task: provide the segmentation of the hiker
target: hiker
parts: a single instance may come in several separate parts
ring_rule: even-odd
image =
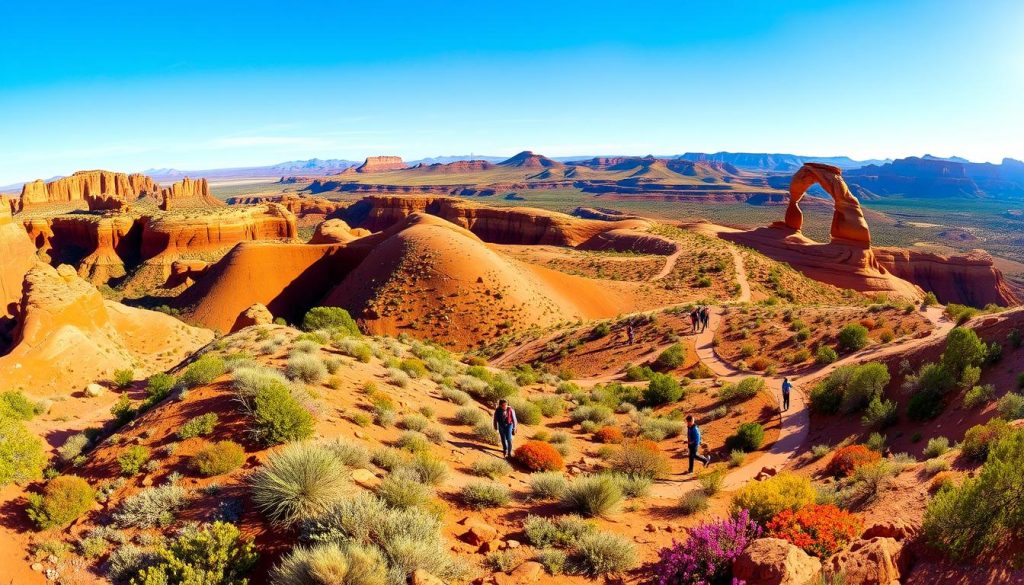
[[[628,345],[634,345],[634,329],[632,323],[627,323],[626,330],[627,339]]]
[[[699,320],[699,307],[694,307],[690,313],[692,332],[697,333],[698,326]]]
[[[706,468],[711,461],[710,453],[707,455],[700,455],[699,451],[701,444],[701,432],[692,415],[686,415],[687,433],[687,438],[689,453],[689,464],[688,473],[693,473],[694,460],[700,460]]]
[[[493,416],[493,425],[495,430],[499,433],[505,458],[510,458],[512,454],[513,437],[515,434],[517,426],[517,419],[514,409],[509,406],[507,400],[501,399],[498,404]]]
[[[702,306],[700,310],[699,316],[701,324],[701,333],[707,328],[709,321],[709,310],[707,306]]]
[[[792,384],[787,377],[783,379],[782,388],[782,403],[783,401],[782,411],[787,411],[789,407],[790,399],[790,392],[792,388]]]

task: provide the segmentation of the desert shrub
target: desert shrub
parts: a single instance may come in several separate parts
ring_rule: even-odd
[[[618,427],[610,426],[606,426],[597,430],[594,434],[594,440],[599,443],[610,444],[618,444],[623,442],[624,436],[622,432]]]
[[[733,496],[731,507],[734,513],[738,513],[747,510],[751,519],[762,524],[767,522],[784,510],[797,510],[815,501],[816,493],[809,478],[789,473],[781,473],[762,481],[749,483],[739,489]]]
[[[419,378],[423,377],[428,373],[425,365],[421,360],[413,358],[407,358],[402,360],[401,361],[398,367],[410,377],[413,378]]]
[[[865,442],[866,447],[880,454],[884,452],[887,439],[885,435],[873,431]]]
[[[383,585],[388,582],[387,565],[379,549],[375,547],[351,543],[341,543],[329,542],[315,545],[311,547],[300,546],[295,548],[276,565],[271,573],[271,582],[275,585]]]
[[[510,407],[514,410],[517,420],[520,424],[531,425],[535,425],[541,422],[542,416],[541,410],[539,406],[520,397],[512,396],[507,399]]]
[[[643,417],[640,423],[640,431],[642,436],[654,441],[660,441],[664,439],[679,436],[686,428],[684,421],[660,417]]]
[[[675,542],[671,547],[663,548],[659,553],[659,561],[653,566],[653,573],[658,575],[659,583],[670,584],[709,584],[730,583],[732,563],[752,541],[761,536],[761,529],[757,522],[751,519],[746,510],[740,510],[731,518],[699,525],[689,530],[689,537],[683,542]]]
[[[251,541],[243,539],[238,528],[229,523],[219,521],[200,527],[188,527],[168,543],[159,547],[156,552],[157,560],[155,564],[140,571],[132,581],[141,585],[208,583],[220,583],[226,585],[245,585],[248,581],[244,576],[255,566],[258,556]]]
[[[210,412],[192,418],[185,422],[179,429],[177,433],[178,438],[183,440],[200,436],[209,435],[214,431],[219,419],[216,413]]]
[[[58,455],[63,462],[70,462],[76,459],[85,449],[89,444],[89,437],[84,433],[78,433],[68,437],[63,444],[57,450]]]
[[[930,439],[923,451],[923,455],[927,458],[934,458],[942,455],[949,451],[950,447],[948,438],[941,436]]]
[[[554,447],[547,443],[539,441],[529,441],[517,448],[514,453],[515,460],[531,471],[557,471],[564,468],[564,461],[561,455]]]
[[[830,364],[838,360],[838,355],[835,349],[826,345],[819,345],[815,352],[815,362],[820,365],[825,365]]]
[[[736,383],[731,383],[724,385],[718,396],[723,400],[744,400],[755,397],[765,386],[763,378],[751,376],[743,379]]]
[[[425,417],[419,414],[411,414],[405,416],[398,420],[398,425],[399,427],[407,430],[420,432],[428,426],[429,422]]]
[[[472,463],[470,469],[472,474],[481,477],[485,477],[493,480],[507,475],[512,472],[513,468],[509,463],[502,459],[492,458],[478,459]]]
[[[113,513],[112,517],[114,524],[120,528],[136,528],[143,529],[170,524],[174,519],[174,513],[187,504],[188,494],[184,488],[170,483],[159,487],[148,488],[122,500]]]
[[[859,467],[863,465],[872,463],[879,460],[880,456],[878,452],[874,451],[863,445],[850,445],[840,449],[835,452],[828,464],[826,470],[828,474],[838,477],[848,477]]]
[[[324,445],[335,455],[338,462],[350,468],[365,468],[370,462],[370,458],[369,451],[362,444],[351,442],[341,438],[338,438]]]
[[[581,423],[588,421],[598,424],[602,424],[612,418],[613,413],[611,409],[603,405],[579,405],[572,410],[569,415],[571,420],[576,423]]]
[[[376,488],[376,494],[389,506],[395,508],[408,508],[425,505],[430,499],[432,495],[432,490],[427,484],[421,481],[420,477],[415,471],[405,468],[399,468],[388,475]]]
[[[134,381],[134,371],[130,367],[125,369],[118,369],[114,371],[112,379],[113,385],[118,388],[123,389],[131,387]]]
[[[292,394],[288,387],[282,381],[270,378],[258,386],[250,396],[242,395],[243,404],[248,411],[251,420],[250,433],[260,442],[266,445],[274,445],[290,441],[306,439],[312,436],[314,423],[313,417]]]
[[[819,459],[830,453],[832,451],[832,447],[827,444],[817,444],[811,447],[811,452],[814,459]]]
[[[541,396],[531,400],[539,408],[542,415],[546,417],[552,417],[557,416],[563,413],[566,405],[564,400],[558,396]]]
[[[389,383],[401,388],[407,388],[411,382],[410,376],[404,371],[395,367],[391,367],[386,370]]]
[[[461,424],[471,426],[481,423],[488,423],[488,418],[486,414],[475,407],[471,406],[467,406],[457,409],[455,416],[456,421]]]
[[[839,350],[850,352],[859,350],[866,346],[869,340],[868,335],[868,329],[862,325],[858,324],[848,324],[841,328],[837,338]]]
[[[562,505],[574,512],[587,517],[605,516],[611,512],[624,497],[620,485],[612,478],[606,475],[579,476],[568,484],[560,498]]]
[[[554,547],[563,548],[574,546],[582,536],[589,534],[596,533],[598,527],[593,522],[584,520],[578,516],[571,515],[552,518],[529,515],[523,523],[523,529],[529,543],[536,548]]]
[[[946,343],[946,349],[942,355],[941,363],[955,378],[959,378],[967,367],[982,365],[986,359],[987,348],[973,329],[962,327],[955,327],[947,334]]]
[[[1010,432],[1010,428],[1006,420],[995,418],[982,425],[976,425],[967,430],[960,446],[963,456],[973,461],[985,461],[989,454],[989,447]]]
[[[725,446],[730,450],[735,449],[747,452],[754,451],[761,447],[764,439],[764,428],[760,423],[752,422],[748,422],[740,425],[735,433],[726,439]]]
[[[343,338],[333,343],[334,347],[344,355],[355,359],[363,363],[369,363],[373,355],[373,349],[366,343],[357,339]]]
[[[95,501],[95,491],[86,480],[74,475],[62,475],[54,478],[47,482],[43,489],[43,494],[28,494],[29,505],[27,511],[29,517],[41,530],[68,525],[91,508]]]
[[[907,413],[912,420],[929,420],[939,415],[944,407],[944,397],[956,385],[956,380],[949,370],[943,365],[934,363],[925,363],[917,374],[908,378],[904,384],[914,389],[909,401]]]
[[[229,472],[242,466],[245,462],[245,451],[239,444],[229,440],[225,440],[208,445],[196,453],[191,460],[191,464],[201,475],[209,477]]]
[[[205,354],[187,366],[185,370],[178,379],[178,384],[186,388],[192,388],[203,385],[208,384],[218,377],[224,374],[227,370],[224,360],[218,356],[210,354]]]
[[[370,459],[374,465],[388,471],[392,471],[404,465],[408,462],[408,455],[405,453],[393,447],[384,447],[374,451]]]
[[[126,449],[122,454],[116,458],[122,474],[126,476],[132,476],[138,474],[149,460],[150,456],[150,451],[147,447],[140,445],[132,445]]]
[[[951,466],[949,460],[945,459],[933,458],[925,462],[925,471],[930,474],[935,474],[949,470]]]
[[[484,557],[485,565],[491,570],[502,573],[509,573],[523,562],[525,555],[525,551],[518,549],[510,549],[498,550],[490,552]]]
[[[890,375],[886,365],[878,362],[873,362],[854,367],[844,388],[841,409],[844,413],[849,413],[862,410],[875,398],[879,398],[890,380]]]
[[[617,471],[629,475],[658,479],[663,477],[668,473],[669,467],[668,459],[655,442],[645,440],[625,441],[612,460],[612,468]]]
[[[1020,520],[1024,515],[1024,476],[1019,472],[1024,466],[1024,431],[1014,430],[993,442],[988,458],[976,477],[965,479],[960,486],[940,489],[928,505],[924,519],[923,532],[930,543],[954,559],[963,560],[972,558],[1001,544],[1024,536],[1024,524]]]
[[[131,421],[136,416],[137,411],[133,406],[132,402],[127,395],[121,395],[110,409],[110,413],[114,416],[115,420],[117,426],[121,426]]]
[[[662,370],[670,370],[680,367],[685,362],[686,352],[685,347],[679,343],[675,343],[666,349],[655,359],[654,364],[655,367]]]
[[[997,401],[997,411],[1001,417],[1009,421],[1017,420],[1024,417],[1024,395],[1018,394],[1013,392],[1009,392]]]
[[[300,380],[306,383],[316,383],[323,379],[327,376],[327,369],[323,362],[319,357],[312,355],[295,355],[290,357],[286,365],[285,371],[287,376],[292,379]]]
[[[629,475],[617,472],[603,473],[612,478],[619,486],[624,498],[630,499],[646,497],[649,493],[654,481],[651,478],[642,476]]]
[[[302,321],[302,329],[306,331],[326,330],[339,331],[350,336],[357,336],[361,334],[355,321],[346,310],[338,307],[314,307],[307,312]]]
[[[638,562],[635,546],[631,540],[619,535],[608,533],[597,532],[583,535],[577,540],[574,551],[569,560],[574,572],[595,576],[611,573],[621,573],[633,568]]]
[[[732,467],[738,467],[742,466],[745,460],[746,456],[746,452],[740,449],[735,449],[730,451],[729,466]]]
[[[472,432],[475,438],[481,442],[488,444],[496,444],[500,443],[500,437],[498,433],[494,428],[492,423],[486,420],[476,423],[474,426]]]
[[[266,461],[250,478],[250,482],[253,504],[274,524],[288,526],[323,513],[348,494],[348,472],[329,449],[323,446],[307,443],[297,443],[285,447],[271,454]]]
[[[715,495],[720,491],[724,481],[726,472],[723,468],[713,470],[702,473],[697,477],[698,481],[706,495],[711,496]]]
[[[773,518],[766,526],[768,536],[785,540],[802,549],[810,555],[823,559],[827,558],[838,551],[859,535],[863,523],[858,517],[833,505],[811,504],[797,511],[785,510]]]
[[[441,397],[448,401],[461,406],[467,404],[472,401],[471,395],[461,390],[445,386],[441,386]]]
[[[529,478],[529,484],[532,497],[542,500],[549,500],[560,499],[566,490],[568,483],[563,474],[559,472],[532,473]]]
[[[40,403],[33,403],[21,391],[6,391],[0,394],[0,417],[8,417],[24,421],[30,420],[37,414],[41,412]]]
[[[594,326],[591,330],[589,335],[590,339],[597,339],[605,337],[611,333],[611,328],[609,323],[605,322],[601,322]]]
[[[688,516],[707,510],[709,506],[708,496],[703,489],[689,491],[683,494],[678,501],[677,507],[682,514]]]
[[[861,419],[862,425],[868,428],[883,429],[890,427],[897,422],[898,415],[897,410],[897,404],[891,400],[882,400],[876,395],[868,404]]]
[[[416,455],[406,468],[415,473],[419,480],[425,484],[430,485],[438,485],[444,482],[448,475],[448,467],[443,461],[428,453],[424,452]]]
[[[146,402],[147,406],[154,404],[162,400],[168,396],[174,388],[177,383],[177,378],[171,375],[164,373],[156,373],[148,378],[146,388],[147,398]]]
[[[644,391],[643,396],[644,403],[651,406],[658,406],[678,401],[683,396],[684,392],[683,388],[675,378],[665,374],[654,373],[651,377],[647,387]]]
[[[492,482],[471,482],[463,487],[460,492],[460,498],[466,505],[472,508],[477,509],[491,508],[503,506],[511,499],[511,494],[509,490],[506,486]]]

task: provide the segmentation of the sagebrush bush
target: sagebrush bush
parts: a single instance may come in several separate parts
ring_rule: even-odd
[[[131,582],[148,585],[182,583],[213,582],[240,585],[248,582],[245,576],[255,566],[258,556],[251,541],[242,538],[239,529],[232,524],[218,521],[201,527],[187,527],[170,541],[158,547],[156,556],[159,560],[153,565],[141,570]]]
[[[658,479],[664,477],[669,472],[669,460],[654,441],[642,440],[631,440],[625,442],[613,458],[611,463],[613,469],[624,474]]]
[[[949,439],[943,436],[940,436],[930,439],[922,453],[928,459],[938,457],[948,452],[950,448]]]
[[[405,468],[398,468],[383,479],[376,489],[376,494],[389,506],[395,508],[408,508],[425,505],[433,495],[431,488],[421,480],[420,476],[413,470]]]
[[[185,422],[179,429],[177,433],[178,438],[183,440],[199,436],[211,434],[215,429],[219,419],[216,413],[210,412],[192,418]]]
[[[523,523],[523,530],[529,543],[536,548],[554,547],[563,548],[575,546],[581,536],[597,532],[597,526],[594,522],[585,520],[576,515],[570,515],[553,518],[537,516],[530,514]]]
[[[469,403],[473,400],[470,395],[464,391],[446,386],[441,386],[441,397],[448,401],[461,406]]]
[[[297,443],[285,447],[271,454],[266,461],[250,478],[253,503],[272,523],[287,526],[316,517],[349,494],[348,472],[329,449],[323,446],[307,443]]]
[[[563,413],[566,405],[564,400],[557,396],[542,396],[532,399],[532,401],[540,410],[542,415],[546,417],[552,417],[557,416]]]
[[[458,423],[469,426],[473,426],[480,423],[485,423],[489,422],[486,414],[476,407],[470,406],[464,406],[456,410],[455,418]]]
[[[737,429],[736,433],[728,437],[725,442],[726,448],[740,450],[747,452],[751,452],[760,448],[763,443],[764,437],[764,428],[760,423],[752,422],[748,422],[740,425]]]
[[[736,383],[728,383],[723,387],[719,393],[719,398],[726,401],[733,400],[744,400],[752,398],[765,388],[765,383],[762,377],[749,376]]]
[[[307,312],[302,321],[302,330],[307,331],[325,330],[336,331],[353,336],[359,336],[361,333],[355,321],[346,310],[339,307],[314,307]]]
[[[333,343],[333,346],[344,355],[355,359],[363,363],[369,363],[373,356],[373,350],[366,342],[351,338],[343,338]]]
[[[719,468],[700,474],[697,479],[703,490],[709,496],[713,496],[719,492],[724,482],[726,472],[725,469]]]
[[[603,405],[579,405],[570,412],[570,419],[576,423],[581,423],[587,421],[598,424],[602,424],[612,418],[613,413],[611,409]]]
[[[973,408],[990,402],[994,399],[996,392],[995,386],[991,384],[975,385],[964,394],[963,404],[965,408]]]
[[[534,473],[529,476],[529,483],[532,497],[542,500],[551,500],[560,499],[564,493],[568,484],[567,480],[561,472],[545,472],[541,473]]]
[[[65,441],[62,446],[57,449],[58,455],[63,462],[71,462],[77,458],[85,449],[89,444],[89,439],[87,435],[83,433],[78,433],[68,437]]]
[[[836,477],[847,477],[853,474],[858,467],[878,461],[880,457],[879,453],[870,449],[864,445],[850,445],[840,449],[833,455],[826,468],[827,473]]]
[[[625,537],[615,534],[598,532],[580,537],[575,546],[575,550],[569,560],[574,567],[574,571],[588,575],[602,575],[612,573],[620,573],[630,570],[638,564],[638,559],[634,543]]]
[[[734,513],[744,510],[748,511],[751,519],[759,523],[766,523],[784,510],[796,510],[816,501],[816,493],[809,478],[789,473],[781,473],[762,481],[752,482],[747,484],[734,493],[731,506]]]
[[[285,371],[287,376],[292,379],[300,380],[306,383],[316,383],[324,379],[328,374],[327,369],[323,362],[319,357],[312,355],[295,355],[290,357],[286,365]]]
[[[210,444],[199,450],[191,459],[191,464],[199,474],[207,477],[224,474],[241,467],[245,462],[245,452],[241,445],[229,440]]]
[[[112,517],[114,524],[121,528],[136,528],[143,529],[167,525],[173,522],[175,512],[186,505],[188,498],[188,492],[182,487],[170,483],[159,487],[147,488],[122,500],[113,513]]]
[[[568,484],[560,498],[561,504],[571,511],[587,517],[605,516],[615,509],[623,497],[621,487],[613,478],[606,475],[579,476]]]
[[[512,472],[512,466],[504,460],[495,458],[487,458],[483,459],[479,459],[473,462],[470,469],[472,474],[477,476],[484,477],[491,479],[497,479],[505,476]]]
[[[224,374],[227,370],[226,364],[222,358],[218,356],[210,354],[205,354],[187,366],[185,370],[178,379],[178,384],[186,388],[192,388],[203,385],[208,384],[218,377]]]
[[[251,419],[250,433],[260,442],[267,446],[310,438],[314,430],[314,419],[307,409],[298,401],[286,385],[278,379],[269,378],[255,388],[251,395],[239,395]]]
[[[365,468],[370,462],[370,455],[368,449],[361,444],[341,438],[338,438],[325,444],[325,447],[329,449],[340,463],[350,468]]]
[[[694,490],[684,493],[680,498],[678,502],[678,508],[683,515],[689,516],[707,510],[709,506],[708,497],[704,490]]]
[[[496,444],[500,443],[500,437],[490,421],[485,420],[475,424],[472,431],[477,440],[486,444]]]
[[[388,583],[388,575],[387,564],[378,548],[351,543],[342,543],[328,542],[307,547],[303,546],[296,547],[275,566],[271,573],[271,582],[275,585],[384,585]]]
[[[124,450],[121,455],[116,458],[122,474],[126,476],[132,476],[138,474],[149,460],[151,453],[147,447],[140,445],[132,445]]]
[[[408,469],[415,473],[421,482],[428,485],[439,485],[445,481],[448,476],[448,466],[444,461],[426,452],[423,452],[416,455],[408,465]]]
[[[95,501],[95,491],[86,480],[74,475],[60,475],[47,482],[43,489],[43,494],[31,494],[27,496],[29,503],[27,511],[29,517],[41,530],[68,525],[90,509]]]
[[[563,469],[565,465],[564,460],[558,451],[548,443],[537,441],[529,441],[516,449],[514,453],[514,459],[519,463],[531,471],[557,471]]]
[[[466,505],[472,508],[479,509],[490,508],[504,506],[511,498],[511,494],[509,490],[506,486],[492,482],[471,482],[463,487],[460,491],[460,498]]]
[[[520,424],[531,425],[535,425],[540,423],[542,419],[541,409],[535,404],[517,396],[513,396],[507,399],[509,405],[515,412],[517,420]]]

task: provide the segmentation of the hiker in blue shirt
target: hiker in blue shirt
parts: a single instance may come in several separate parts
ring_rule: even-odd
[[[501,440],[504,458],[511,458],[513,449],[513,436],[515,435],[517,424],[517,419],[514,409],[509,406],[507,400],[501,399],[493,415],[493,423],[494,429],[498,431]]]
[[[710,455],[700,455],[699,451],[701,444],[701,432],[692,415],[686,415],[687,433],[687,439],[689,451],[689,468],[687,473],[693,473],[694,460],[700,460],[707,468],[711,459]]]
[[[782,383],[782,392],[783,404],[782,411],[788,410],[790,402],[790,392],[792,388],[792,385],[787,376]]]

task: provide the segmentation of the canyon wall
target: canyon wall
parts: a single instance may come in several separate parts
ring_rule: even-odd
[[[105,196],[128,202],[133,201],[145,195],[156,193],[159,188],[150,177],[140,174],[129,174],[98,170],[91,171],[79,171],[70,176],[47,182],[40,180],[27,183],[23,186],[18,207],[19,212],[36,207],[61,203],[84,209],[89,207],[87,197],[102,202]]]
[[[964,255],[948,255],[898,248],[874,248],[879,264],[897,276],[914,283],[926,291],[934,292],[941,303],[959,303],[981,308],[990,303],[1005,306],[1017,305],[1021,303],[1004,279],[1001,271],[994,267],[991,255],[982,250],[974,250]]]

